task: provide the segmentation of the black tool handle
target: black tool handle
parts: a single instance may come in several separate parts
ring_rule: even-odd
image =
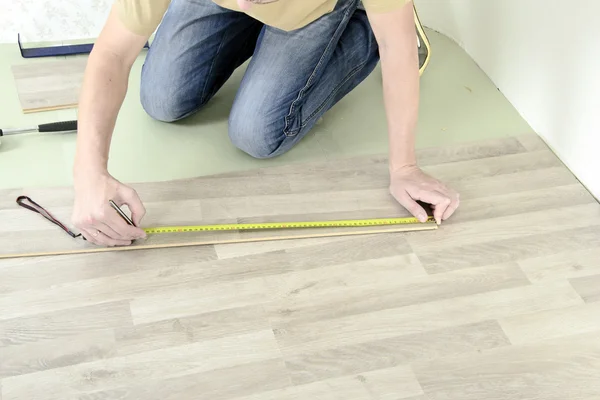
[[[73,131],[77,131],[77,120],[73,120],[71,121],[65,121],[52,123],[42,124],[38,126],[38,132],[54,132]]]

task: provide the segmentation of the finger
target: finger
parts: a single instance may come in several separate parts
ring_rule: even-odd
[[[132,215],[132,219],[137,228],[140,226],[142,220],[146,213],[146,210],[143,204],[136,191],[131,188],[129,188],[123,192],[122,195],[123,204],[126,204],[130,210]]]
[[[437,223],[441,225],[442,217],[451,202],[450,198],[437,191],[423,191],[419,193],[418,200],[426,202],[432,205],[434,209],[434,217]]]
[[[126,240],[112,239],[102,232],[99,232],[98,236],[97,237],[100,242],[106,245],[111,247],[118,246],[126,246],[131,244],[131,240]]]
[[[133,240],[144,236],[145,232],[140,229],[130,225],[114,210],[110,209],[107,220],[104,225],[108,227],[115,235],[111,234],[103,229],[100,229],[105,233],[115,239],[126,240]]]
[[[88,229],[84,228],[80,228],[81,233],[86,240],[87,241],[91,243],[96,245],[100,245],[100,243],[96,240],[94,236]]]
[[[123,246],[130,245],[131,241],[130,240],[126,240],[114,239],[108,236],[103,232],[99,230],[97,236],[95,236],[96,240],[101,244],[112,247],[117,246]]]
[[[88,236],[92,238],[91,240],[94,244],[106,246],[122,246],[131,244],[131,241],[114,239],[108,236],[103,232],[97,229],[92,227],[87,229],[86,230]]]
[[[456,211],[459,206],[460,202],[458,194],[455,194],[452,201],[449,206],[444,213],[442,219],[445,220],[449,218]]]
[[[106,223],[98,221],[92,227],[92,228],[102,232],[107,236],[113,239],[123,240],[127,239],[117,232],[111,226]]]
[[[120,244],[127,245],[131,244],[131,243],[134,238],[133,236],[125,235],[119,233],[114,229],[110,226],[108,224],[99,222],[93,227],[111,239],[118,241]],[[129,228],[129,225],[125,224],[125,228]]]
[[[450,199],[450,203],[446,209],[441,217],[442,220],[446,220],[455,212],[459,205],[459,195],[453,190],[441,183],[439,183],[435,188],[434,186],[434,191],[436,191],[442,195],[447,197]]]
[[[411,197],[408,193],[405,193],[397,198],[398,202],[404,207],[415,217],[421,222],[426,222],[428,218],[426,211],[414,200]]]
[[[106,205],[92,217],[86,220],[85,228],[91,233],[94,234],[98,231],[100,231],[110,238],[116,240],[131,240],[129,235],[124,235],[120,232],[127,229],[128,225],[110,206]],[[103,241],[99,241],[103,244],[108,244]]]

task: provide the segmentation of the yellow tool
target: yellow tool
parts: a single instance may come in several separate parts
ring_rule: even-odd
[[[426,204],[419,202],[427,211],[429,216],[426,222],[422,223],[413,217],[393,218],[290,222],[246,223],[203,225],[166,226],[160,227],[142,228],[148,234],[175,233],[206,231],[220,231],[263,230],[309,228],[323,228],[330,227],[334,228],[357,227],[357,229],[316,232],[297,233],[284,236],[275,235],[259,237],[252,235],[245,237],[232,237],[217,235],[210,237],[183,239],[177,243],[161,243],[137,244],[133,246],[98,247],[16,254],[0,254],[0,259],[62,255],[82,254],[115,251],[123,251],[197,246],[223,244],[261,242],[275,240],[283,240],[370,234],[430,230],[437,230],[438,226],[431,214],[431,210]],[[73,238],[83,237],[71,231],[48,211],[27,196],[20,196],[17,200],[18,205],[39,214],[68,233]],[[110,205],[130,225],[135,225],[131,218],[120,209],[115,202],[110,201]],[[381,226],[386,228],[364,229],[365,227]]]
[[[418,224],[422,223],[416,218],[412,217],[405,217],[401,218],[358,219],[342,220],[318,221],[268,222],[270,223],[233,223],[229,224],[195,225],[169,226],[158,227],[142,228],[147,234],[179,233],[190,232],[217,231],[254,230],[292,229],[303,228],[326,228],[384,226],[410,224]],[[134,225],[133,221],[110,199],[110,206],[130,225]],[[436,223],[434,216],[429,216],[425,223]]]
[[[333,228],[346,227],[384,226],[404,224],[417,224],[421,223],[418,219],[410,217],[404,218],[363,219],[344,220],[314,221],[280,222],[258,223],[240,223],[226,224],[204,225],[171,226],[143,228],[146,233],[151,234],[176,233],[210,231],[254,230],[283,229],[310,228],[325,228],[329,227]],[[435,223],[434,217],[429,217],[426,223]]]

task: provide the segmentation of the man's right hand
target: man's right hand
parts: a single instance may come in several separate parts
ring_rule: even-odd
[[[78,177],[75,181],[75,200],[72,221],[75,226],[89,242],[99,245],[112,246],[130,245],[134,239],[145,238],[146,234],[139,226],[146,211],[138,195],[134,189],[121,183],[107,173],[94,173]],[[133,223],[137,226],[131,226],[109,205],[109,200],[113,200],[120,208],[125,203],[131,211]]]
[[[127,87],[132,66],[151,33],[141,35],[133,32],[124,25],[119,16],[119,2],[115,2],[105,25],[96,41],[88,59],[78,104],[78,124],[77,143],[74,166],[74,180],[75,198],[72,222],[87,240],[98,245],[110,246],[131,244],[134,239],[145,237],[145,232],[139,228],[145,209],[137,193],[131,188],[114,179],[107,171],[107,164],[111,140],[119,110],[127,92]],[[132,219],[137,227],[129,225],[109,204],[109,200],[113,200],[120,208],[125,203],[132,213]]]

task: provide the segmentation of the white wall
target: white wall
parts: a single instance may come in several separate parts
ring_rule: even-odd
[[[533,128],[548,144],[571,170],[596,197],[600,199],[600,0],[581,0],[570,2],[562,0],[414,0],[423,24],[452,38],[465,49]]]
[[[77,39],[88,39],[97,37],[102,28],[111,6],[113,0],[0,0],[0,43],[16,43],[18,32],[24,42],[43,41],[59,41]]]

